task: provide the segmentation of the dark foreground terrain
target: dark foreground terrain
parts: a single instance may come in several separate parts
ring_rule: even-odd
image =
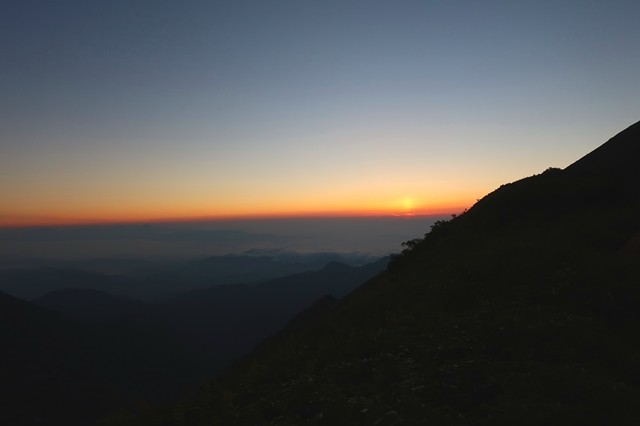
[[[503,186],[482,199],[468,211],[447,221],[437,222],[425,236],[406,242],[402,253],[392,258],[388,268],[341,300],[325,296],[291,320],[284,329],[261,343],[252,353],[236,362],[225,375],[183,393],[178,402],[152,405],[143,402],[100,419],[99,425],[284,425],[313,424],[339,425],[529,425],[637,425],[640,421],[640,217],[640,122],[564,170],[555,169]],[[66,332],[52,340],[40,330],[43,319],[53,327],[62,320],[10,298],[4,304],[14,308],[13,315],[26,333],[19,339],[11,329],[4,329],[4,341],[20,347],[19,351],[50,350],[59,355],[61,346],[75,349],[30,373],[54,380],[69,363],[82,362],[87,340]],[[91,377],[73,375],[67,387],[83,390],[77,401],[78,410],[97,402],[117,408],[118,402],[103,399],[104,388],[97,388]],[[54,410],[58,396],[52,390],[44,394],[13,377],[24,397],[48,398]],[[191,306],[196,306],[212,293],[192,293]],[[157,380],[161,376],[133,374],[131,382]],[[47,424],[24,415],[22,424]],[[151,362],[162,363],[163,350]],[[109,372],[97,371],[98,379]]]
[[[28,302],[0,292],[0,425],[86,425],[117,410],[175,401],[189,386],[216,375],[235,358],[246,353],[263,339],[282,328],[290,318],[322,296],[341,297],[386,268],[388,257],[357,267],[332,261],[319,270],[289,275],[255,284],[220,285],[209,288],[171,294],[161,302],[153,303],[124,298],[90,288],[77,288],[56,290]],[[55,279],[34,281],[62,285],[66,282],[56,270],[51,269]],[[71,276],[75,284],[79,276],[93,276],[72,271],[62,277]],[[38,277],[47,270],[38,269]]]
[[[266,341],[225,376],[185,395],[178,404],[152,411],[120,413],[101,424],[252,425],[342,424],[383,425],[551,424],[564,425],[639,424],[640,418],[640,215],[639,122],[565,170],[555,169],[503,186],[482,199],[467,212],[446,222],[438,222],[426,236],[406,243],[402,254],[394,258],[388,269],[339,302],[325,298],[293,320],[280,334]]]

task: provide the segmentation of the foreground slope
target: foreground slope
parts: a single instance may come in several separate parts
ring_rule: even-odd
[[[67,319],[56,313],[0,292],[0,425],[84,425],[119,408],[132,406],[142,399],[157,402],[172,400],[181,393],[182,387],[194,377],[193,364],[197,364],[196,354],[177,346],[175,336],[158,329],[129,324],[89,325]]]
[[[339,302],[320,303],[269,341],[222,379],[206,384],[164,414],[166,423],[191,425],[228,424],[373,424],[380,425],[403,424],[638,424],[640,417],[636,407],[640,397],[640,252],[634,244],[640,229],[640,212],[636,172],[619,168],[629,167],[640,146],[640,126],[636,124],[566,170],[550,169],[544,173],[503,186],[478,202],[471,210],[449,221],[437,223],[426,236],[406,243],[404,252],[394,259],[387,270]],[[142,421],[131,414],[130,421]]]

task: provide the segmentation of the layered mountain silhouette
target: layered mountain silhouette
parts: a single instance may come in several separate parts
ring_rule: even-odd
[[[0,270],[0,290],[22,299],[29,300],[53,291],[65,288],[84,288],[105,290],[110,288],[112,292],[120,292],[121,289],[117,281],[108,275],[69,268],[65,269],[45,266],[34,268],[20,268]]]
[[[179,404],[155,411],[156,421],[144,413],[128,412],[128,419],[149,424],[232,425],[362,424],[367,425],[625,424],[636,425],[640,420],[636,402],[640,401],[640,258],[632,248],[640,229],[637,156],[640,143],[640,125],[636,123],[564,170],[554,169],[498,188],[460,216],[436,223],[426,235],[405,243],[405,251],[393,258],[387,271],[369,281],[339,302],[327,297],[294,319],[282,332],[265,341],[224,376],[183,397]],[[113,416],[102,424],[119,424],[125,417]]]
[[[0,397],[0,420],[5,425],[76,425],[90,424],[96,417],[120,409],[132,406],[134,402],[142,399],[158,402],[174,399],[193,377],[194,371],[191,367],[196,359],[197,355],[178,345],[176,337],[170,333],[156,328],[134,325],[88,326],[8,295],[0,293]]]
[[[135,313],[145,309],[144,305],[139,301],[128,300],[102,291],[91,289],[70,288],[68,289],[56,290],[34,299],[33,303],[53,311],[59,312],[68,318],[86,321],[91,321],[106,322],[120,320],[136,314]]]
[[[335,262],[315,271],[274,278],[284,270],[265,259],[230,259],[231,275],[224,270],[222,259],[212,258],[163,272],[162,302],[142,302],[103,292],[127,284],[107,275],[55,269],[4,271],[3,287],[37,298],[32,304],[0,292],[0,422],[12,425],[94,424],[105,425],[261,425],[336,424],[361,425],[639,424],[640,387],[640,211],[638,155],[640,126],[638,122],[564,170],[554,169],[502,186],[477,202],[469,211],[433,225],[429,232],[403,244],[404,250],[390,260],[358,268]],[[185,393],[183,385],[214,375],[222,366],[263,340],[250,354],[240,357],[225,374]],[[258,284],[216,285],[238,276],[264,281]],[[179,279],[183,279],[193,291],[174,293]],[[71,282],[76,290],[59,286]]]
[[[51,292],[70,288],[95,290],[125,297],[157,302],[172,297],[174,293],[223,285],[262,282],[293,274],[316,270],[333,261],[346,262],[347,258],[339,253],[281,253],[275,256],[248,254],[233,254],[213,256],[200,259],[179,262],[174,260],[163,263],[157,260],[92,259],[82,261],[44,261],[46,266],[29,267],[25,266],[0,269],[0,290],[26,300],[32,300]],[[361,264],[375,260],[373,257],[361,255],[355,259]]]
[[[227,285],[173,294],[161,303],[152,303],[120,297],[89,288],[78,288],[55,290],[28,302],[0,293],[0,342],[4,350],[0,353],[0,419],[3,425],[85,425],[112,412],[137,406],[141,400],[148,404],[166,403],[178,397],[186,385],[214,376],[233,359],[246,353],[261,340],[283,327],[289,319],[321,297],[341,297],[386,268],[388,259],[357,267],[332,261],[321,270],[289,275],[262,283]],[[96,274],[83,274],[66,270],[64,276],[93,278]],[[55,282],[60,271],[50,267]],[[38,269],[37,277],[42,277],[48,269]],[[35,284],[49,281],[37,279]]]

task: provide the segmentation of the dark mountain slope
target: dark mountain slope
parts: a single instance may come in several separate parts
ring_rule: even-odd
[[[111,389],[106,389],[105,383],[97,378],[104,373],[87,368],[92,350],[90,344],[83,341],[81,330],[59,316],[5,294],[0,294],[0,339],[2,350],[0,357],[1,380],[0,389],[0,408],[3,418],[3,424],[55,424],[54,419],[59,419],[64,410],[71,422],[91,418],[91,410],[102,411],[111,406],[122,402]]]
[[[612,180],[623,189],[636,201],[640,201],[640,122],[637,122],[573,164],[566,168],[567,175]]]
[[[49,292],[65,288],[87,288],[104,290],[111,288],[113,292],[118,292],[120,288],[117,283],[112,277],[102,274],[73,269],[64,269],[49,267],[41,267],[30,269],[14,269],[0,270],[0,291],[2,291],[23,299],[28,300],[41,296]]]
[[[116,320],[131,314],[133,311],[142,309],[141,302],[127,300],[98,290],[71,288],[50,292],[31,301],[35,304],[41,306],[50,310],[63,313],[67,317],[73,319],[95,321],[111,321]]]
[[[636,124],[608,142],[608,148],[593,152],[588,162],[600,165],[596,176],[580,161],[564,171],[554,170],[504,186],[482,199],[470,211],[447,222],[438,222],[425,237],[407,243],[405,251],[393,260],[388,270],[300,327],[290,324],[287,334],[264,343],[259,351],[225,377],[184,398],[165,420],[178,424],[385,424],[488,424],[638,424],[637,402],[640,398],[640,261],[637,251],[625,249],[640,231],[640,212],[636,198],[628,196],[630,171],[617,170],[628,162],[616,157],[630,152],[613,146],[619,142],[632,147],[639,142]]]
[[[139,400],[162,402],[175,398],[185,384],[194,379],[193,365],[197,365],[197,355],[178,346],[173,336],[155,328],[132,324],[88,325],[65,319],[60,315],[0,292],[0,423],[4,425],[84,425],[119,408],[132,406]]]

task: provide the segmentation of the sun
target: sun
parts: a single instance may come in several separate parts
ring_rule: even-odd
[[[394,210],[396,211],[395,216],[413,216],[416,204],[415,200],[411,197],[407,196],[396,201]]]

